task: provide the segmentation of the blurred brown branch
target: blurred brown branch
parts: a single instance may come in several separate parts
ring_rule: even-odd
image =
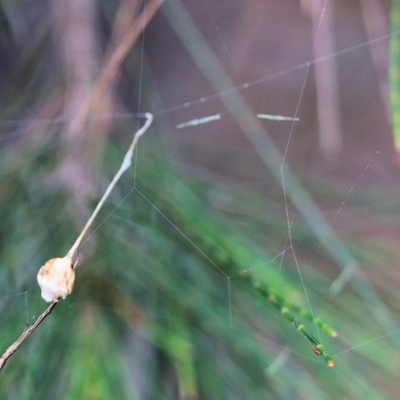
[[[129,51],[143,30],[147,25],[163,2],[163,0],[151,0],[147,6],[143,10],[134,20],[131,27],[126,31],[119,44],[118,43],[106,62],[100,76],[94,86],[90,94],[71,123],[77,132],[84,128],[83,127],[88,114],[97,99],[101,98],[113,81]]]

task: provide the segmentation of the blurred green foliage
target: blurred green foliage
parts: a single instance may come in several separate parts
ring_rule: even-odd
[[[294,208],[291,235],[294,254],[289,247],[286,209],[281,190],[265,168],[262,186],[258,176],[247,180],[221,175],[202,165],[195,171],[189,164],[173,157],[173,136],[168,121],[160,117],[139,143],[137,163],[124,175],[97,219],[99,227],[82,247],[74,291],[54,311],[10,359],[0,374],[0,397],[6,399],[265,399],[389,399],[399,392],[397,348],[392,340],[398,332],[387,332],[377,324],[364,301],[349,285],[335,296],[329,294],[330,286],[340,272],[308,227]],[[58,95],[59,81],[55,73],[41,89],[35,84],[44,49],[49,50],[48,35],[32,38],[36,45],[20,61],[12,77],[24,76],[27,82],[8,92],[7,105],[3,101],[0,156],[0,318],[1,324],[0,347],[4,351],[45,308],[36,281],[37,270],[47,259],[65,255],[85,221],[71,193],[53,183],[52,176],[63,154],[65,121],[47,123],[38,141],[30,137],[33,122],[37,133],[38,120],[10,124],[9,119],[24,119],[28,113],[27,104],[37,106]],[[365,270],[384,300],[378,312],[389,315],[398,310],[398,296],[375,265],[385,265],[388,279],[395,277],[396,243],[362,240],[349,230],[341,235],[348,249]],[[349,200],[341,212],[353,228],[367,219],[389,221],[396,227],[393,217],[399,209],[398,189],[378,191],[367,187]],[[278,312],[265,294],[266,290],[292,305],[312,312],[337,330],[339,337],[333,340],[309,321],[303,321],[334,358],[336,367],[329,369],[322,358],[314,355],[311,344]],[[93,209],[119,165],[136,126],[135,121],[113,124],[101,163],[95,164],[99,171],[96,194],[84,208]],[[348,187],[310,179],[301,181],[321,205],[338,204],[348,195]],[[214,144],[221,158],[231,158],[232,169],[241,164],[248,175],[260,165],[246,152]],[[136,81],[138,72],[134,69],[125,71],[127,80]],[[144,90],[146,101],[158,92]],[[306,297],[297,267],[301,270],[307,293]]]

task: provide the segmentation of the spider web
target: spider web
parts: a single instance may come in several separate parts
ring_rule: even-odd
[[[265,51],[258,42],[252,48],[257,49],[258,66],[266,64],[266,71],[251,71],[251,80],[241,77],[241,69],[238,64],[243,63],[248,55],[236,62],[235,42],[230,39],[229,27],[223,19],[223,14],[217,6],[205,1],[197,4],[194,8],[199,8],[199,21],[195,25],[208,24],[212,32],[207,39],[213,38],[212,44],[220,58],[217,63],[222,63],[227,70],[231,70],[234,81],[225,78],[222,82],[212,82],[213,78],[219,80],[217,72],[208,82],[194,74],[188,73],[187,79],[198,79],[193,85],[192,91],[188,94],[176,82],[182,72],[176,60],[188,56],[178,54],[184,51],[181,47],[169,63],[175,63],[176,67],[162,81],[160,77],[160,93],[169,93],[170,97],[164,96],[162,102],[156,99],[151,110],[160,122],[171,121],[172,127],[183,122],[218,114],[222,115],[220,120],[178,130],[173,128],[163,135],[168,143],[174,143],[176,155],[181,158],[182,165],[190,165],[194,173],[205,167],[196,155],[197,147],[202,139],[208,147],[221,140],[223,144],[231,141],[235,144],[223,154],[249,154],[251,159],[258,157],[257,168],[263,173],[269,173],[280,185],[281,195],[280,200],[284,206],[285,216],[285,232],[286,238],[281,247],[275,246],[275,252],[267,259],[260,259],[254,264],[240,265],[240,272],[228,273],[204,247],[203,243],[192,238],[186,227],[176,223],[158,203],[157,198],[150,197],[147,193],[147,188],[140,185],[141,170],[148,161],[141,157],[141,142],[140,144],[135,165],[134,184],[130,190],[113,198],[109,204],[109,210],[104,211],[100,223],[93,233],[109,229],[112,220],[122,219],[129,223],[135,220],[125,216],[124,207],[125,203],[141,198],[153,212],[166,221],[176,233],[193,248],[201,254],[220,276],[222,282],[221,291],[226,301],[226,319],[218,322],[232,329],[239,335],[252,336],[267,342],[267,346],[276,346],[281,350],[280,354],[295,353],[304,358],[316,361],[313,356],[300,352],[291,344],[284,344],[251,327],[243,328],[242,321],[236,321],[237,308],[237,281],[241,276],[261,270],[270,273],[271,264],[278,273],[292,263],[297,271],[297,286],[305,300],[304,304],[313,315],[323,316],[323,308],[318,303],[318,297],[309,293],[311,287],[320,284],[314,281],[309,271],[310,265],[317,269],[321,256],[331,255],[333,261],[343,268],[342,272],[337,268],[330,274],[330,290],[340,298],[342,291],[346,290],[348,283],[354,281],[357,291],[367,289],[364,300],[367,307],[375,301],[380,305],[385,304],[364,275],[356,258],[345,254],[346,244],[330,243],[339,240],[335,230],[346,229],[346,219],[350,210],[348,203],[362,193],[362,183],[368,179],[377,179],[379,183],[384,179],[377,169],[382,158],[387,156],[387,148],[390,142],[390,136],[379,136],[376,143],[372,143],[373,151],[356,164],[350,164],[349,174],[342,197],[330,204],[328,212],[333,215],[329,222],[314,205],[309,198],[302,198],[303,204],[311,204],[312,208],[299,210],[297,201],[292,192],[293,182],[296,190],[302,188],[289,168],[289,164],[304,166],[307,162],[302,152],[307,151],[301,141],[306,133],[316,126],[315,120],[311,122],[315,114],[307,103],[314,96],[313,89],[312,69],[315,65],[332,59],[340,61],[342,57],[356,57],[360,51],[366,51],[369,47],[387,42],[393,33],[362,41],[316,59],[314,49],[315,45],[319,38],[318,33],[320,28],[324,23],[324,14],[328,3],[324,2],[317,20],[318,27],[307,52],[300,51],[306,46],[300,40],[295,44],[288,42],[286,51],[284,47],[273,48],[285,60],[281,65],[276,61],[270,61],[261,55]],[[374,329],[370,335],[363,332],[362,341],[359,336],[347,336],[341,331],[345,338],[341,348],[331,355],[336,359],[341,359],[346,363],[346,355],[361,347],[366,347],[387,337],[397,343],[398,330],[393,317],[387,313],[387,309],[376,311],[372,305],[369,310],[372,319],[382,326],[383,334]],[[236,128],[232,128],[237,114],[233,115],[235,106],[240,116],[251,114],[254,121],[257,113],[288,116],[300,119],[300,124],[296,122],[280,122],[266,121],[265,125],[273,137],[273,141],[269,142],[267,136],[254,138],[249,137],[258,152],[254,152],[244,139],[245,134],[237,127],[241,122],[236,119]],[[5,305],[12,299],[13,308],[20,310],[28,325],[35,316],[30,307],[30,297],[37,294],[37,288],[33,285],[23,291],[16,291],[0,297]],[[303,259],[302,249],[297,250],[294,232],[304,228],[307,224],[311,234],[318,238],[316,242],[311,241],[310,260]],[[165,12],[165,18],[176,31],[191,29],[183,23],[189,20],[188,16],[178,14],[183,10],[170,5]],[[214,164],[209,169],[215,169],[223,178],[228,173],[241,177],[241,167],[229,171],[230,163],[225,163],[221,168],[212,156],[207,158]],[[143,111],[143,99],[139,98],[138,113],[114,114],[112,118],[130,120],[135,118]],[[145,35],[142,42],[140,76],[140,95],[143,87],[142,68],[146,45]],[[281,158],[269,148],[266,154],[265,143],[272,144],[277,143],[277,147],[283,149]],[[153,318],[177,318],[169,311],[162,315],[148,314]],[[314,330],[321,341],[325,343],[324,336],[315,325]],[[281,88],[286,86],[290,88],[286,93],[278,94],[275,87]],[[268,98],[262,91],[276,93],[277,100]],[[354,152],[350,139],[343,151]],[[196,66],[207,76],[207,66],[201,66],[200,61]],[[232,132],[226,141],[220,132]],[[258,129],[260,122],[252,122],[249,126]],[[211,51],[206,58],[202,50],[202,56],[208,60],[213,58]],[[286,10],[289,25],[292,11]],[[343,127],[349,129],[352,125],[342,121]],[[193,42],[187,39],[186,47],[193,46]],[[306,143],[316,143],[317,139],[315,134],[313,139]],[[265,193],[269,181],[260,191]],[[356,117],[362,123],[366,116]],[[157,63],[157,56],[149,54],[149,58],[154,57]],[[211,68],[217,69],[219,64],[214,64]],[[32,122],[19,121],[20,125]],[[298,128],[301,123],[305,124],[304,128]],[[290,96],[289,101],[281,99]],[[275,170],[269,170],[273,163]],[[287,6],[283,6],[283,16]],[[278,72],[270,72],[275,67]],[[259,183],[259,173],[255,175]],[[223,207],[223,199],[218,204]],[[72,303],[72,308],[80,305]],[[339,175],[343,172],[337,167]],[[207,137],[199,140],[200,135]],[[324,290],[329,291],[329,285]],[[271,160],[270,155],[276,158]],[[243,299],[248,302],[253,300]],[[222,10],[225,6],[220,5]]]

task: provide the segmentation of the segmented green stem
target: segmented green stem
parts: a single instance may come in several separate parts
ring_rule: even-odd
[[[314,317],[311,313],[295,305],[288,302],[281,297],[273,294],[265,284],[253,279],[252,275],[246,272],[240,273],[240,268],[232,255],[234,252],[219,239],[224,236],[222,232],[215,232],[214,226],[210,228],[205,220],[200,221],[196,220],[196,225],[193,220],[192,225],[200,226],[204,236],[197,235],[196,240],[203,252],[209,255],[209,260],[215,260],[218,264],[218,269],[227,277],[235,277],[241,280],[243,284],[255,289],[260,293],[281,312],[283,316],[291,322],[304,336],[309,341],[314,345],[313,350],[316,355],[322,355],[329,367],[333,367],[334,363],[332,359],[321,343],[311,334],[299,320],[290,313],[290,310],[299,314],[311,321],[325,332],[333,337],[337,336],[336,332],[328,325],[318,318]],[[173,209],[175,217],[179,220],[184,221],[192,220],[192,216],[184,213],[185,208]],[[189,252],[193,249],[190,241],[183,241],[182,244],[188,247]],[[167,210],[171,205],[167,203],[163,205],[163,209]],[[172,230],[171,235],[177,234],[175,230]],[[241,252],[245,253],[247,249],[243,248]],[[178,235],[177,240],[181,239]]]
[[[298,314],[302,317],[312,322],[319,328],[326,333],[332,337],[337,337],[337,332],[329,325],[320,318],[316,317],[312,314],[306,309],[289,302],[280,296],[276,294],[269,290],[270,296],[275,297],[276,301],[280,303],[284,307],[288,308],[289,310]]]
[[[334,367],[334,362],[324,347],[307,329],[304,324],[299,321],[290,311],[290,309],[283,304],[280,300],[279,295],[278,297],[270,293],[264,288],[257,287],[258,289],[268,300],[272,305],[280,311],[283,316],[287,319],[296,327],[298,331],[302,333],[307,340],[312,343],[314,347],[313,350],[316,355],[322,355],[322,356],[329,367]]]

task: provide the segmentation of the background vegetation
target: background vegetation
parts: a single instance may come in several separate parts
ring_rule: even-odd
[[[136,129],[143,121],[137,114],[148,111],[155,113],[155,123],[140,141],[135,165],[124,175],[97,220],[97,228],[82,247],[75,288],[11,358],[0,373],[0,397],[6,399],[366,399],[391,399],[400,391],[398,372],[400,366],[398,244],[400,228],[398,159],[393,146],[388,71],[390,31],[388,2],[346,2],[208,1],[156,1],[57,1],[1,1],[0,246],[0,347],[5,350],[46,307],[36,283],[36,272],[47,259],[65,255],[118,167]],[[304,310],[298,316],[332,355],[336,367],[328,369],[322,357],[314,356],[311,345],[270,302],[267,291]],[[178,130],[177,124],[220,112],[222,120]],[[307,309],[338,331],[335,340],[304,316]],[[256,120],[257,113],[300,117],[299,123]]]

